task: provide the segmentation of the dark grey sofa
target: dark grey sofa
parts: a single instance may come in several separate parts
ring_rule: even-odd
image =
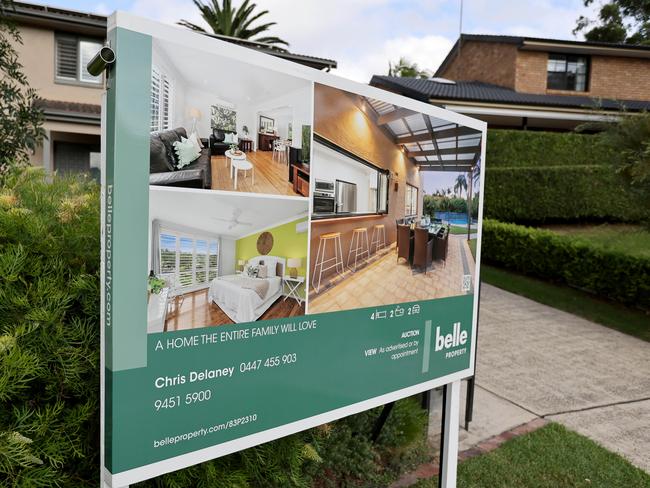
[[[185,128],[181,128],[150,133],[150,176],[149,181],[150,185],[172,186],[207,189],[211,188],[211,163],[210,148],[205,144],[198,159],[179,170],[175,170],[176,160],[173,143],[181,140],[181,137],[188,137]]]

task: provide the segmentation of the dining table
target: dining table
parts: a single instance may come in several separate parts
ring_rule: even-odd
[[[426,228],[430,237],[436,237],[439,231],[444,228],[444,225],[440,223],[433,223],[433,222],[426,226],[421,226],[416,224],[412,224],[410,230],[409,237],[410,235],[409,244],[409,257],[408,262],[412,265],[414,254],[415,241],[414,238],[416,228]]]

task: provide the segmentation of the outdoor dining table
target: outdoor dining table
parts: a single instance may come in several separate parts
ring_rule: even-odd
[[[409,258],[408,262],[412,265],[414,255],[415,239],[414,241],[415,229],[419,226],[411,227],[409,235],[410,236],[409,245]],[[420,228],[427,228],[429,236],[436,236],[439,231],[443,228],[443,224],[433,223],[426,227],[419,227]]]

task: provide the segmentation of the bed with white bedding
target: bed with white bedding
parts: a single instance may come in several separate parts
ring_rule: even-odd
[[[251,278],[244,273],[217,277],[211,282],[208,293],[209,300],[217,305],[236,323],[250,322],[258,319],[282,294],[282,278],[285,268],[285,258],[273,256],[258,256],[248,261],[247,266],[256,266],[262,263],[267,266],[269,276],[265,278]]]

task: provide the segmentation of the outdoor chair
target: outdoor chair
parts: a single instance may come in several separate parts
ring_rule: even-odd
[[[410,230],[409,226],[405,225],[397,225],[397,244],[398,250],[397,261],[402,258],[409,262],[411,261],[411,253],[413,238],[410,234]]]
[[[425,274],[428,268],[432,265],[433,259],[434,238],[431,238],[427,228],[416,228],[414,232],[414,243],[413,266],[416,267],[424,268]]]

